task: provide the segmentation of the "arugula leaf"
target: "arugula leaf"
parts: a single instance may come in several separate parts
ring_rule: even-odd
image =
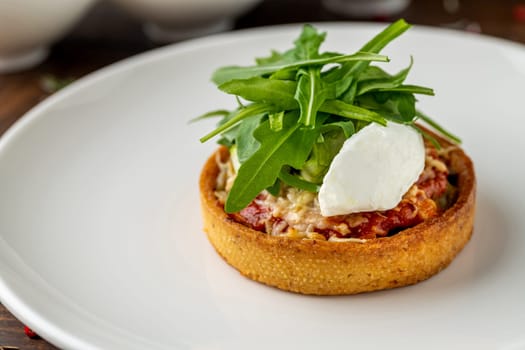
[[[321,129],[321,133],[323,134],[332,131],[339,130],[339,129],[343,132],[345,139],[347,139],[352,136],[355,132],[355,127],[353,122],[349,120],[347,121],[341,121],[333,122],[326,124],[322,125]]]
[[[431,135],[426,131],[422,128],[416,124],[412,124],[411,127],[418,132],[426,139],[431,142],[434,147],[439,150],[440,148],[441,150],[441,145],[437,140],[436,138]]]
[[[281,185],[281,183],[279,179],[277,179],[273,185],[266,188],[267,191],[272,195],[276,197],[278,196],[280,191]]]
[[[236,179],[231,189],[225,204],[225,211],[231,213],[239,211],[245,207],[263,190],[275,184],[282,167],[288,165],[294,168],[300,168],[308,156],[319,133],[319,128],[301,128],[297,122],[298,112],[290,112],[285,115],[282,129],[276,133],[270,128],[269,121],[265,121],[255,130],[254,136],[262,144],[253,155],[239,167]]]
[[[390,91],[391,92],[405,92],[415,94],[422,94],[426,95],[433,96],[435,95],[433,89],[426,87],[414,85],[400,85],[400,86],[393,88],[382,88],[377,90],[377,91],[384,92]]]
[[[221,134],[221,138],[216,142],[219,144],[225,146],[229,148],[234,145],[236,141],[235,141],[238,134],[239,125],[236,125],[236,126]]]
[[[362,70],[358,75],[358,78],[361,82],[369,80],[378,79],[388,78],[392,76],[391,75],[379,67],[375,66],[368,66]]]
[[[284,80],[295,81],[297,74],[297,68],[293,68],[288,69],[284,69],[277,71],[269,76],[269,79],[274,80]]]
[[[416,102],[414,95],[410,93],[398,92],[372,92],[359,96],[356,101],[363,107],[369,110],[372,110],[389,120],[400,123],[412,123],[416,117],[415,101]]]
[[[235,140],[237,136],[239,126],[237,125],[222,133],[221,132],[221,137],[217,142],[222,145],[228,147],[228,148],[235,144]],[[224,124],[234,117],[237,113],[237,111],[231,111],[226,115],[219,121],[218,126],[220,126]]]
[[[363,52],[359,52],[354,54],[303,60],[289,63],[281,62],[262,65],[244,67],[238,66],[229,66],[218,69],[212,76],[212,81],[218,85],[234,79],[246,79],[258,76],[262,76],[283,70],[296,69],[308,66],[322,66],[327,64],[348,62],[355,61],[369,61],[388,62],[388,58],[385,56],[372,53]]]
[[[461,139],[457,136],[448,131],[440,125],[427,115],[422,112],[418,109],[416,112],[417,117],[418,117],[436,130],[454,142],[458,144],[462,143],[461,142]]]
[[[238,110],[233,117],[222,124],[214,130],[206,135],[200,139],[201,142],[205,142],[215,136],[228,130],[237,124],[241,121],[251,116],[266,113],[273,112],[277,111],[275,107],[267,104],[259,103],[254,103]]]
[[[324,83],[329,86],[331,85],[331,89],[329,90],[332,92],[328,97],[327,95],[327,99],[335,99],[339,96],[340,96],[344,93],[349,90],[349,89],[352,85],[354,83],[355,79],[352,75],[348,77],[344,78],[335,82],[336,83]]]
[[[394,93],[396,97],[395,99],[392,98],[388,101],[393,103],[398,112],[402,122],[409,123],[413,122],[416,116],[415,102],[415,98],[413,94],[405,93]]]
[[[219,89],[227,93],[239,96],[249,101],[271,104],[285,110],[294,109],[298,107],[297,101],[293,97],[298,85],[296,81],[267,79],[259,77],[253,77],[248,79],[237,79],[231,80],[218,86]]]
[[[299,102],[300,114],[299,123],[303,124],[308,127],[314,127],[316,120],[317,111],[326,98],[327,95],[323,88],[323,84],[321,80],[321,67],[313,66],[298,70],[299,77],[294,98]],[[296,57],[300,60],[306,60],[319,58],[319,49],[327,33],[318,33],[316,29],[306,24],[301,35],[295,42],[295,47]]]
[[[255,151],[259,148],[260,144],[254,136],[254,132],[261,122],[263,115],[261,114],[246,118],[243,122],[238,125],[236,136],[237,156],[239,163],[243,163],[252,156]]]
[[[325,39],[327,33],[319,33],[312,25],[306,24],[303,28],[302,32],[298,39],[294,41],[295,47],[295,55],[298,60],[305,60],[319,58],[319,49],[321,45]],[[334,57],[330,56],[326,58]]]
[[[369,66],[364,72],[359,75],[357,86],[358,86],[355,95],[359,96],[371,91],[390,92],[404,92],[416,94],[434,95],[434,91],[430,88],[414,85],[403,85],[404,82],[413,64],[412,56],[411,58],[409,66],[392,76],[376,66]]]
[[[382,116],[375,112],[355,105],[349,104],[339,100],[327,100],[320,106],[319,111],[340,116],[346,118],[368,122],[374,122],[378,123],[382,125],[386,125],[386,119]]]
[[[410,28],[411,26],[402,19],[400,19],[390,25],[368,42],[361,48],[360,52],[378,53],[389,43]],[[332,75],[326,78],[331,81],[341,80],[353,75],[357,75],[367,68],[371,62],[363,61],[356,61],[354,62],[348,62],[342,65],[340,69],[335,71]]]
[[[216,110],[205,113],[201,115],[190,120],[190,123],[201,120],[206,119],[213,117],[221,116],[225,117],[229,115],[230,115],[231,111],[222,109],[218,109],[220,110]]]
[[[403,19],[400,19],[386,27],[385,29],[368,42],[362,47],[361,51],[372,52],[378,52],[380,51],[393,40],[402,34],[412,26]]]
[[[357,94],[357,84],[355,80],[353,80],[349,87],[339,98],[341,101],[351,105],[354,104],[355,98]]]
[[[297,85],[297,89],[295,94],[295,98],[299,104],[301,115],[300,113],[299,123],[303,124],[308,127],[314,127],[316,120],[317,112],[325,100],[327,96],[326,90],[324,88],[320,76],[320,70],[317,68],[310,68],[307,70],[301,70],[299,73],[300,77]]]
[[[361,95],[367,92],[375,90],[386,90],[396,88],[402,84],[406,78],[413,64],[413,59],[411,58],[409,66],[398,73],[392,76],[388,76],[380,78],[373,79],[361,80],[358,84],[357,95]]]
[[[272,50],[270,56],[257,58],[255,60],[257,65],[263,65],[278,64],[289,63],[295,60],[295,53],[293,49],[283,53],[281,53],[275,50]]]

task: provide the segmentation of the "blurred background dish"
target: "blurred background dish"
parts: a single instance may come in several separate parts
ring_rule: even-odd
[[[0,5],[0,73],[13,72],[25,69],[38,64],[47,57],[50,45],[64,36],[68,31],[96,0],[1,0]]]
[[[155,42],[173,42],[194,37],[205,35],[232,29],[236,18],[254,8],[261,0],[113,0],[118,5],[143,22],[143,28],[146,35]]]
[[[410,0],[323,0],[322,3],[328,10],[338,14],[356,18],[378,18],[391,16],[399,13],[406,9],[410,5]]]

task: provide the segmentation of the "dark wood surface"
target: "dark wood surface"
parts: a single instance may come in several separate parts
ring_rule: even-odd
[[[138,22],[108,2],[100,2],[82,19],[69,35],[52,47],[51,55],[46,61],[34,69],[14,74],[0,74],[0,135],[6,130],[29,109],[53,92],[44,86],[47,78],[51,76],[59,80],[76,79],[102,67],[125,58],[158,47],[145,37]],[[410,7],[395,17],[389,18],[385,17],[364,19],[371,21],[389,21],[402,17],[411,23],[452,28],[477,32],[525,43],[525,1],[499,0],[461,0],[457,1],[437,0],[412,0]],[[247,14],[237,20],[235,29],[286,23],[331,21],[353,21],[358,19],[345,17],[325,10],[319,0],[264,0],[261,4]],[[24,326],[0,303],[0,347],[26,349],[57,349],[42,339],[30,339],[24,332]]]

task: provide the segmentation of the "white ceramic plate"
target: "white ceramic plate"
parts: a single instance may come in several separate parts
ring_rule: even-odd
[[[519,45],[475,35],[415,27],[383,51],[393,59],[388,69],[394,71],[408,63],[410,53],[416,58],[409,82],[435,87],[437,97],[421,99],[421,108],[464,138],[464,146],[474,159],[478,176],[478,209],[474,236],[468,246],[446,270],[427,281],[411,287],[349,297],[311,297],[282,292],[245,279],[216,255],[201,229],[197,184],[199,169],[215,144],[200,144],[197,139],[212,127],[213,121],[188,124],[188,120],[210,109],[235,106],[235,100],[218,92],[208,80],[212,71],[223,64],[250,64],[254,56],[265,56],[271,48],[286,50],[301,29],[296,25],[239,32],[206,38],[147,53],[102,70],[61,91],[36,107],[4,135],[0,142],[0,296],[3,303],[24,322],[58,347],[74,349],[298,349],[343,348],[376,349],[381,347],[411,349],[525,349],[525,216],[523,212],[525,167],[521,161],[524,144],[525,49]],[[329,33],[324,50],[354,51],[381,28],[375,25],[321,24]]]

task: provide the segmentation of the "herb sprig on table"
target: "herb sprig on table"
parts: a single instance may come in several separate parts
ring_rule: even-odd
[[[217,128],[200,139],[202,143],[220,134],[219,143],[235,150],[240,164],[236,177],[225,204],[225,211],[230,213],[242,210],[264,189],[278,194],[280,184],[284,183],[308,191],[317,192],[332,161],[346,140],[363,127],[373,122],[385,125],[389,121],[411,125],[434,143],[439,144],[414,122],[421,119],[453,141],[460,142],[458,138],[447,131],[437,123],[417,110],[415,94],[435,95],[431,88],[404,83],[413,63],[393,76],[371,62],[388,62],[388,57],[378,54],[386,45],[411,27],[403,19],[390,25],[362,47],[359,52],[349,55],[332,52],[319,52],[326,35],[310,25],[305,25],[293,48],[283,53],[273,51],[270,56],[256,59],[256,65],[247,67],[231,66],[220,68],[213,75],[212,79],[222,91],[236,96],[239,107],[232,111],[218,110],[207,113],[199,118],[222,116]]]

